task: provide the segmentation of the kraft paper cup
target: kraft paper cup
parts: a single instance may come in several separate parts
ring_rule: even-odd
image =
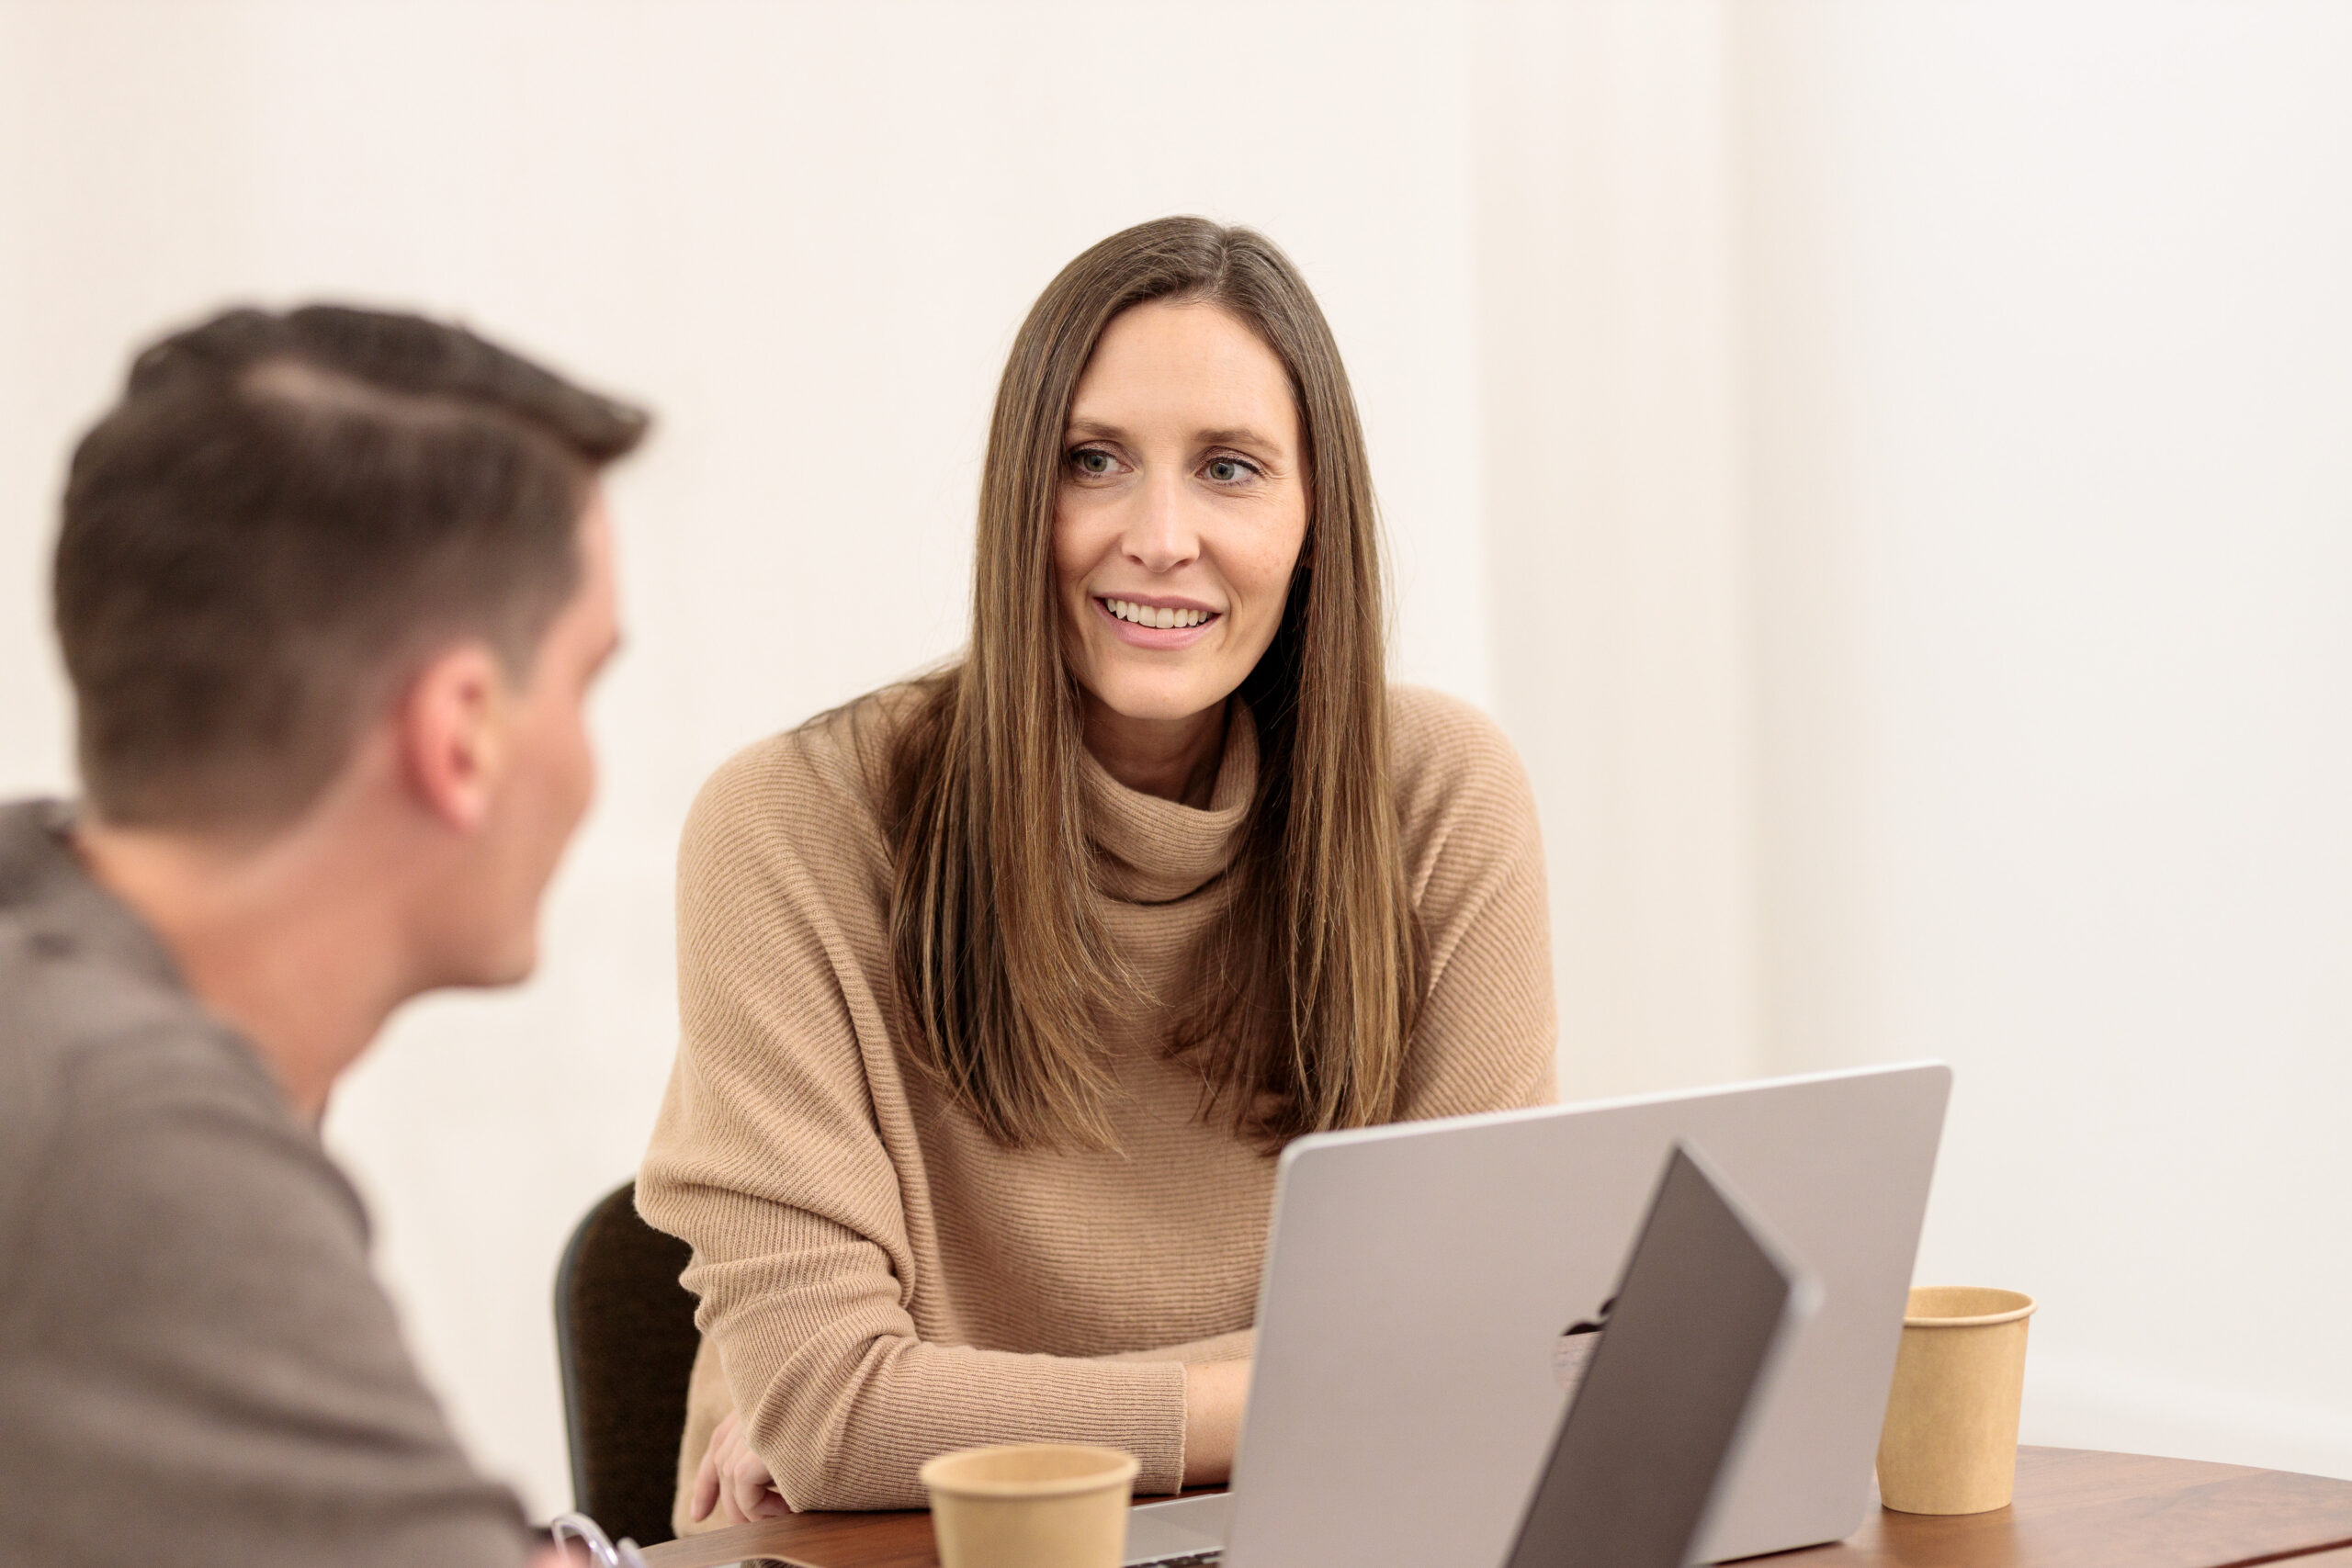
[[[1888,1509],[1939,1516],[1975,1513],[2006,1507],[2012,1500],[2028,1321],[2037,1303],[2025,1293],[1994,1288],[1939,1286],[1911,1290],[1877,1460],[1881,1500]]]
[[[933,1458],[919,1472],[931,1496],[934,1531],[943,1568],[1119,1568],[1124,1551],[1132,1483],[1139,1467],[1136,1458],[1116,1450],[1070,1445],[1027,1444],[965,1450]]]

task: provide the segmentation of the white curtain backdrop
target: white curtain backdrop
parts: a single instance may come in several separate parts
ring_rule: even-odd
[[[549,903],[547,968],[523,991],[420,1004],[339,1094],[327,1132],[372,1197],[382,1266],[464,1434],[542,1512],[568,1498],[548,1302],[570,1223],[636,1163],[672,1053],[671,851],[693,789],[734,748],[952,652],[962,634],[971,500],[993,378],[1020,313],[1062,261],[1126,222],[1182,209],[1262,226],[1299,259],[1335,323],[1367,418],[1398,580],[1396,673],[1483,702],[1510,728],[1535,779],[1548,838],[1567,1093],[1613,1093],[1932,1054],[1960,1073],[1921,1274],[2037,1292],[2027,1438],[2352,1473],[2346,1153],[2352,635],[2352,14],[2332,3],[1670,0],[1551,5],[1208,5],[1159,13],[1095,5],[0,0],[0,787],[67,787],[66,705],[46,624],[45,569],[63,453],[146,336],[228,300],[341,298],[453,313],[660,409],[658,442],[616,480],[631,643],[599,705],[605,789]]]

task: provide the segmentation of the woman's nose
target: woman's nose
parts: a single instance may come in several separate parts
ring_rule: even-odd
[[[1148,571],[1161,574],[1189,563],[1199,556],[1199,537],[1188,513],[1180,479],[1171,478],[1155,480],[1145,488],[1137,510],[1130,520],[1124,544],[1125,553]]]

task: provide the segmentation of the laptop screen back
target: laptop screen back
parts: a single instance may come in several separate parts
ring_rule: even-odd
[[[1583,1381],[1567,1410],[1509,1562],[1510,1568],[1685,1568],[1747,1411],[1804,1286],[1760,1238],[1702,1166],[1678,1143],[1664,1173]]]

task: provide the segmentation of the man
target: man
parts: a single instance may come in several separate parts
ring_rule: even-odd
[[[471,1470],[404,1350],[391,1307],[368,1269],[365,1215],[314,1131],[331,1088],[404,1000],[438,987],[509,985],[534,967],[538,900],[594,788],[583,700],[617,641],[612,542],[597,475],[642,439],[647,420],[461,330],[411,317],[320,306],[282,315],[238,310],[152,346],[73,458],[55,564],[55,621],[75,695],[82,800],[0,807],[0,1560],[50,1564],[522,1564],[531,1546],[515,1498]]]

